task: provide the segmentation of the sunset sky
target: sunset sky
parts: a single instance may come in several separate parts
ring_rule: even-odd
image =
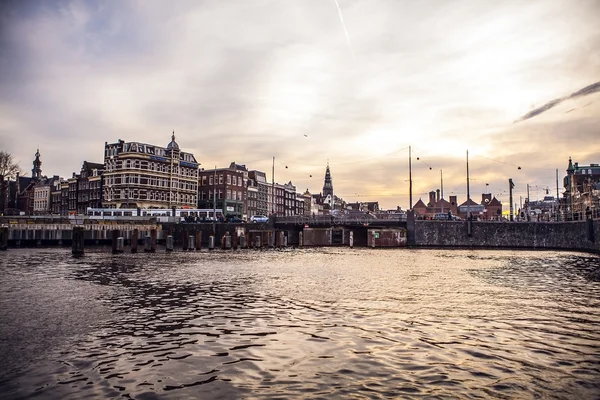
[[[327,160],[330,164],[335,193],[347,201],[379,201],[382,208],[408,207],[408,145],[413,147],[414,202],[439,186],[443,169],[445,198],[455,193],[463,202],[466,197],[466,150],[470,155],[471,196],[478,202],[486,188],[508,206],[508,178],[515,181],[515,202],[526,195],[526,185],[530,183],[532,200],[556,191],[556,168],[559,172],[560,189],[570,156],[581,164],[600,163],[600,83],[575,96],[568,96],[600,81],[600,0],[554,1],[338,0],[339,10],[335,0],[254,0],[132,1],[0,1],[0,148],[12,153],[29,176],[34,153],[39,145],[45,175],[68,176],[80,170],[82,161],[103,162],[104,143],[120,139],[167,146],[173,129],[181,149],[193,153],[203,168],[225,167],[232,161],[267,172],[270,182],[272,159],[275,155],[275,181],[295,183],[299,192],[321,192]]]

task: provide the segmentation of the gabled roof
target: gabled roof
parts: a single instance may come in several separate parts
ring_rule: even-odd
[[[434,207],[437,208],[441,208],[442,204],[444,207],[449,209],[451,207],[451,203],[448,201],[444,199],[440,199],[434,203]]]
[[[82,166],[82,170],[86,170],[88,173],[92,173],[92,172],[94,169],[99,170],[103,170],[104,168],[104,164],[100,163],[96,163],[85,161],[84,161]]]
[[[419,199],[415,204],[413,207],[414,208],[427,208],[427,207],[423,201],[421,200],[423,199]]]
[[[498,199],[494,197],[490,202],[488,205],[489,206],[500,206],[502,205]]]
[[[470,205],[475,206],[479,206],[481,205],[477,203],[470,198],[469,199],[460,205],[460,207]]]

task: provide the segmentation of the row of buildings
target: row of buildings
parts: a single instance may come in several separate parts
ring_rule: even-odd
[[[547,195],[541,200],[531,200],[527,198],[519,208],[515,205],[514,209],[516,220],[576,220],[588,217],[600,217],[600,164],[579,165],[570,158],[563,182],[564,191],[562,197],[549,196],[549,189],[545,189]],[[412,207],[419,218],[433,218],[438,214],[450,212],[454,215],[465,219],[469,213],[480,220],[502,220],[503,210],[502,203],[489,193],[482,193],[480,203],[470,199],[459,204],[456,196],[450,196],[449,201],[440,196],[440,190],[430,191],[427,205],[421,198]]]
[[[482,193],[481,200],[480,204],[470,198],[460,204],[455,195],[449,196],[449,201],[440,196],[440,190],[429,192],[429,200],[427,204],[421,199],[416,202],[413,207],[416,216],[420,218],[427,219],[433,218],[438,214],[445,214],[450,213],[455,216],[465,219],[470,215],[472,215],[479,219],[486,220],[500,220],[502,217],[502,203],[495,197],[488,193]]]
[[[11,180],[0,175],[0,212],[6,215],[20,213],[28,215],[63,215],[84,214],[88,208],[147,208],[151,209],[184,208],[219,209],[223,214],[245,219],[255,215],[293,216],[298,215],[322,215],[335,212],[380,214],[378,202],[346,203],[334,194],[330,168],[326,166],[323,188],[321,193],[299,192],[291,181],[283,184],[268,180],[266,173],[234,162],[223,168],[203,169],[193,154],[181,150],[172,133],[170,142],[165,147],[138,142],[127,142],[122,140],[104,145],[104,159],[102,163],[84,161],[79,171],[68,178],[42,176],[40,151],[35,152],[31,177],[18,176]],[[600,212],[600,168],[599,164],[581,165],[570,160],[564,182],[565,192],[553,211],[562,213],[564,219],[581,218],[587,210]],[[433,218],[436,214],[448,213],[465,218],[469,213],[485,220],[496,220],[502,218],[502,203],[490,194],[483,194],[479,203],[472,199],[459,203],[456,195],[445,200],[439,190],[430,192],[427,205],[421,198],[412,207],[420,218]],[[526,202],[528,211],[533,203]]]
[[[329,164],[326,168],[323,191],[313,195],[307,190],[300,194],[291,181],[283,184],[268,181],[266,173],[232,162],[228,167],[205,170],[191,153],[182,151],[177,143],[173,132],[170,142],[164,147],[137,142],[127,142],[120,140],[114,143],[105,143],[103,164],[84,161],[79,173],[73,173],[70,178],[50,177],[42,175],[39,148],[35,155],[31,177],[18,176],[12,181],[0,177],[0,212],[7,214],[45,215],[49,214],[62,215],[84,214],[88,208],[146,208],[151,209],[184,208],[220,209],[224,215],[246,218],[256,215],[292,216],[297,215],[322,215],[344,207],[343,200],[334,195]]]

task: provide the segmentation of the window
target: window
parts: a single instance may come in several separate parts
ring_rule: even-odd
[[[232,178],[232,183],[235,187],[236,186],[237,178],[238,177],[234,176]]]
[[[206,176],[202,176],[202,186],[206,186],[206,182],[207,182]]]
[[[227,174],[226,176],[227,180],[227,185],[231,185],[231,175]]]
[[[223,184],[223,175],[219,175],[219,184]]]
[[[211,175],[209,178],[209,185],[212,186],[213,184],[213,178]],[[203,181],[204,179],[206,177],[203,177]]]
[[[226,197],[227,199],[231,199],[231,190],[228,189],[227,192]]]

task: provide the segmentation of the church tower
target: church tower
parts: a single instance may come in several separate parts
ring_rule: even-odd
[[[42,173],[41,167],[42,161],[41,163],[40,157],[39,148],[38,148],[35,154],[35,158],[33,162],[32,176],[32,180],[39,181],[41,178],[41,171]]]
[[[328,195],[330,196],[332,201],[333,201],[333,186],[330,171],[329,162],[327,162],[327,164],[325,176],[324,181],[323,192],[322,194],[325,199]]]

